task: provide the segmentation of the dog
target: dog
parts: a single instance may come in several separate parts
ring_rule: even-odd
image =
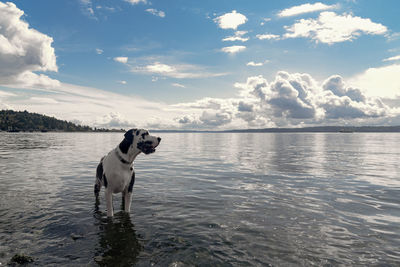
[[[102,158],[96,169],[96,181],[94,187],[94,192],[97,204],[101,187],[105,186],[105,194],[107,213],[107,217],[113,217],[113,207],[112,203],[113,199],[113,194],[118,193],[122,193],[123,198],[123,202],[122,202],[124,210],[129,213],[131,202],[132,192],[135,181],[135,173],[133,163],[137,156],[141,153],[150,154],[155,152],[155,148],[160,144],[161,139],[162,138],[150,135],[149,131],[144,129],[130,129],[124,134],[124,138],[119,145]]]

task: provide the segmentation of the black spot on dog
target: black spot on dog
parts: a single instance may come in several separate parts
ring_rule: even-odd
[[[142,141],[137,143],[137,148],[142,151],[142,150],[144,147],[144,142]]]
[[[103,174],[104,184],[104,185],[107,189],[108,183],[108,182],[105,174]]]
[[[130,142],[126,139],[124,139],[119,145],[119,147],[122,153],[126,154],[128,152],[129,148],[132,143]]]
[[[126,154],[128,152],[129,148],[132,144],[134,139],[133,131],[135,130],[133,128],[125,133],[124,138],[120,144],[119,143],[119,147],[122,153]]]
[[[145,136],[149,135],[149,132],[146,132],[142,133],[141,137],[142,135],[142,139],[145,139]]]
[[[98,165],[96,171],[96,175],[97,179],[99,179],[101,181],[103,174],[103,167],[102,160]]]
[[[136,135],[137,137],[140,133],[141,132],[135,129],[136,133]]]
[[[130,183],[128,188],[128,192],[132,192],[135,181],[135,172],[132,173],[132,174]]]

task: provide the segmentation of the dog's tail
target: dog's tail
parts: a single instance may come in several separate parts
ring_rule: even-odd
[[[99,195],[100,190],[102,185],[102,179],[104,171],[103,170],[103,161],[104,157],[103,157],[97,167],[96,172],[96,181],[94,187],[94,193],[97,198]]]

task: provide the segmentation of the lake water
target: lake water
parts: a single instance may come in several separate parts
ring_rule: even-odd
[[[400,266],[400,134],[386,133],[304,133],[298,134],[258,133],[160,133],[162,141],[156,153],[149,155],[139,155],[135,163],[136,175],[131,214],[120,212],[121,197],[114,197],[115,218],[107,219],[105,211],[104,188],[101,193],[100,206],[96,208],[93,188],[96,167],[101,157],[118,144],[122,139],[123,133],[4,133],[0,134],[0,263],[5,266],[16,252],[34,257],[33,265],[102,266],[191,266],[244,266],[377,265]]]

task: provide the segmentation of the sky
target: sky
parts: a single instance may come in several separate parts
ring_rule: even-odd
[[[0,3],[0,109],[26,110],[94,127],[115,128],[183,129],[212,130],[333,125],[400,125],[400,22],[398,16],[400,2],[396,0],[375,1],[365,0],[309,1],[221,0],[217,1],[169,0],[77,0],[65,1],[43,0],[20,0]]]

